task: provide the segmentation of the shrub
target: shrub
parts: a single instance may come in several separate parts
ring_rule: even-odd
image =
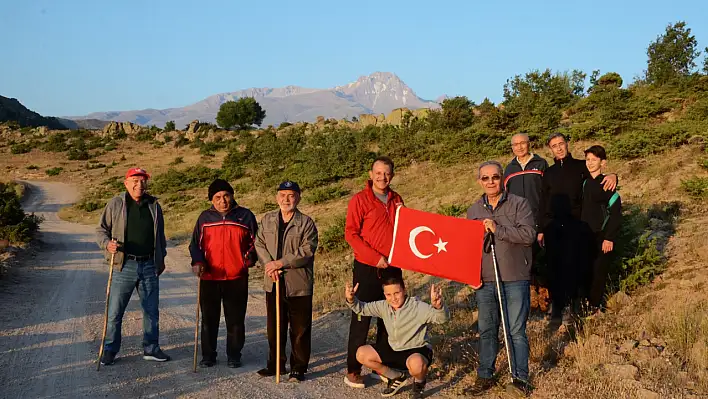
[[[325,252],[332,252],[344,250],[348,248],[348,244],[345,239],[345,235],[346,216],[339,216],[331,226],[322,232],[319,241],[319,249]]]
[[[63,170],[63,167],[53,167],[55,168],[46,169],[45,172],[48,176],[56,176],[60,174]]]
[[[351,191],[340,186],[336,186],[321,187],[315,188],[309,191],[305,197],[307,201],[313,204],[319,204],[331,200],[339,198],[346,195]]]
[[[76,147],[72,147],[69,151],[67,155],[68,160],[88,160],[90,157],[90,155],[83,145],[80,145]]]
[[[135,136],[135,139],[140,142],[145,142],[153,140],[155,137],[155,131],[151,130],[147,130],[143,129]]]
[[[708,197],[708,177],[702,177],[692,176],[694,177],[681,181],[681,186],[683,190],[689,194],[692,198],[699,199],[703,198]]]
[[[92,212],[105,207],[107,201],[102,201],[98,200],[83,198],[80,202],[76,204],[76,208],[88,212]]]
[[[437,213],[448,216],[452,216],[457,217],[465,215],[469,206],[460,204],[452,204],[448,205],[444,205],[439,208]]]
[[[22,154],[30,152],[33,148],[27,143],[18,143],[11,146],[11,153],[14,154]]]
[[[183,133],[181,133],[177,135],[174,142],[174,147],[177,148],[184,146],[190,143],[189,142],[189,141]]]
[[[168,192],[180,191],[193,188],[206,187],[214,180],[222,175],[220,169],[213,169],[200,165],[195,166],[191,166],[181,171],[171,168],[166,173],[156,176],[153,180],[151,187],[152,191],[158,194]]]
[[[168,164],[173,166],[178,165],[184,163],[183,157],[179,156],[180,157],[177,157],[172,161]]]
[[[176,129],[175,122],[173,121],[169,121],[165,123],[164,131],[175,131]]]
[[[25,214],[21,207],[20,200],[13,185],[0,183],[0,239],[6,239],[12,242],[22,243],[31,240],[44,219],[33,214],[29,215]]]

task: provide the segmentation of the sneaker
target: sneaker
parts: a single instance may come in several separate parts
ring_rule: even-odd
[[[113,365],[115,362],[116,353],[109,351],[104,351],[100,361],[101,365]]]
[[[477,396],[482,394],[493,387],[495,383],[494,379],[488,378],[477,377],[473,385],[465,391],[465,393],[473,396]]]
[[[303,372],[295,371],[291,371],[291,372],[289,376],[289,381],[292,382],[301,382],[305,380],[305,373]]]
[[[505,388],[507,393],[516,397],[521,398],[525,398],[529,396],[533,388],[529,383],[523,380],[519,379],[513,379],[511,383],[507,384]]]
[[[171,358],[166,354],[159,348],[152,350],[152,353],[144,352],[143,360],[144,359],[145,360],[161,362],[165,362],[170,360]]]
[[[256,372],[256,373],[262,377],[271,377],[276,375],[275,369],[271,369],[267,367],[266,367]],[[282,375],[286,374],[286,370],[283,368],[280,373]]]
[[[208,359],[204,358],[200,361],[199,366],[202,368],[206,368],[213,367],[216,363],[216,361],[212,359]]]
[[[229,358],[227,361],[227,366],[230,368],[238,368],[242,366],[242,363],[240,359],[233,358]]]
[[[426,381],[418,382],[414,380],[413,385],[411,392],[411,398],[414,399],[418,399],[423,398],[423,393],[425,389]]]
[[[363,389],[365,386],[364,381],[359,372],[355,372],[357,373],[348,373],[344,378],[344,382],[349,386],[353,388]]]
[[[387,388],[384,389],[381,394],[382,397],[389,397],[395,395],[400,389],[406,385],[407,379],[407,375],[403,374],[398,377],[393,379],[389,379]]]

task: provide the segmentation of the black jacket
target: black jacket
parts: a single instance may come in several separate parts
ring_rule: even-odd
[[[591,178],[584,160],[575,159],[569,154],[562,160],[555,159],[553,164],[545,171],[542,184],[541,203],[538,220],[542,232],[553,219],[565,219],[572,218],[576,220],[581,220],[583,183],[587,178]]]
[[[585,183],[583,187],[583,198],[581,220],[587,223],[591,229],[596,235],[602,231],[602,237],[606,240],[611,241],[615,241],[619,233],[621,225],[621,199],[617,199],[615,203],[609,209],[609,217],[603,231],[602,226],[607,215],[609,200],[616,191],[604,191],[601,182],[605,175],[601,174],[594,178],[589,178]]]
[[[504,183],[505,191],[521,197],[526,198],[532,210],[538,227],[538,222],[537,218],[539,213],[541,199],[542,179],[545,172],[548,167],[547,161],[535,153],[523,169],[516,157],[509,163],[505,169],[504,174],[505,178]]]

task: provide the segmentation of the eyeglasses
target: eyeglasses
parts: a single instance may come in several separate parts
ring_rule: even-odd
[[[481,181],[485,183],[489,181],[490,179],[497,182],[501,180],[501,176],[496,174],[491,176],[482,176],[480,179]]]

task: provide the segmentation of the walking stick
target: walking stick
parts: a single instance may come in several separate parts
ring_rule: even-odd
[[[488,238],[493,260],[496,286],[502,321],[504,340],[510,373],[512,380],[515,378],[512,365],[513,359],[510,346],[509,345],[508,332],[506,320],[506,313],[504,310],[504,306],[502,298],[500,275],[496,255],[494,234],[489,231]]]
[[[198,276],[197,283],[197,294],[196,315],[196,319],[194,337],[194,344],[193,367],[193,372],[196,373],[197,369],[198,345],[198,337],[199,327],[200,317],[199,319],[200,305],[201,278],[202,277]]]
[[[280,273],[278,273],[278,277],[276,281],[276,337],[276,372],[275,379],[277,385],[280,381],[280,339],[281,341],[280,332],[280,277]]]
[[[107,286],[106,291],[106,300],[104,314],[104,321],[101,342],[98,357],[97,367],[97,371],[100,371],[101,359],[104,349],[105,339],[107,331],[108,312],[110,293],[111,285],[112,281],[113,267],[115,257],[115,253],[112,253],[110,259],[109,274]]]

